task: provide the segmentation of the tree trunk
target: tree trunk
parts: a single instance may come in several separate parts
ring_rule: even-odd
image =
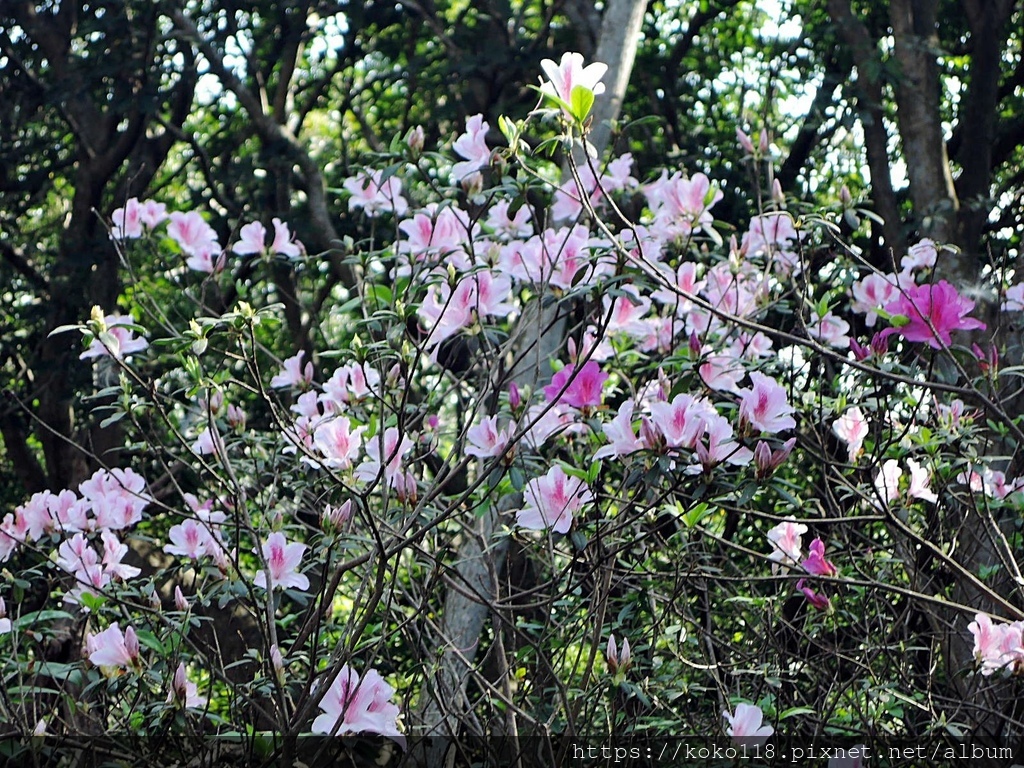
[[[956,242],[955,220],[959,205],[951,175],[942,125],[938,61],[937,0],[891,0],[890,17],[894,38],[894,55],[899,67],[896,86],[897,118],[910,185],[910,194],[921,235],[942,243]]]

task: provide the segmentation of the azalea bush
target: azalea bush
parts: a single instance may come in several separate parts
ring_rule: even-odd
[[[344,754],[385,762],[416,758],[423,742],[444,737],[468,760],[520,753],[543,764],[563,764],[575,743],[651,749],[687,735],[701,743],[885,744],[1004,740],[1017,719],[1016,674],[1024,661],[1019,564],[1022,487],[1014,473],[1022,423],[1012,404],[1018,367],[1001,366],[995,325],[962,289],[940,278],[945,248],[924,239],[892,265],[868,265],[855,247],[861,215],[845,190],[806,208],[771,183],[771,146],[737,133],[759,186],[749,221],[717,221],[714,169],[637,169],[629,154],[599,158],[587,142],[587,119],[605,68],[571,54],[545,65],[538,107],[526,121],[501,120],[500,135],[476,115],[447,150],[427,151],[420,131],[400,138],[337,191],[361,237],[338,244],[358,281],[320,297],[322,255],[308,253],[281,219],[224,221],[217,214],[133,199],[111,214],[110,230],[135,281],[119,307],[99,307],[67,334],[83,338],[82,365],[94,366],[96,413],[127,435],[117,461],[78,486],[36,493],[0,524],[3,748],[10,757],[54,758],[83,744],[107,758],[159,763],[197,758],[317,763]],[[487,620],[469,648],[445,637],[446,594],[469,594]],[[1017,327],[1024,295],[1001,268],[983,288],[1003,327]],[[330,305],[299,349],[282,336],[285,312]],[[295,296],[275,296],[260,276],[282,268],[294,274]],[[484,579],[470,578],[464,555],[475,539]],[[454,661],[465,675],[454,698],[442,678]],[[70,635],[77,653],[55,660],[47,648]]]

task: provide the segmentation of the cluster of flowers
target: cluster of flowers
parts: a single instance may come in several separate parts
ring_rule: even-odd
[[[140,201],[136,198],[131,198],[112,214],[111,236],[116,240],[136,239],[153,232],[166,222],[166,234],[186,257],[186,266],[199,272],[213,274],[223,271],[227,264],[227,253],[219,243],[216,232],[197,211],[167,213],[165,204],[154,201]],[[253,255],[268,256],[279,255],[289,259],[299,258],[304,252],[302,244],[294,240],[287,224],[274,217],[272,223],[274,235],[270,244],[266,244],[267,229],[261,222],[252,222],[240,228],[238,240],[228,249],[238,256]]]
[[[55,564],[72,577],[74,585],[63,597],[67,603],[79,603],[83,594],[97,595],[114,580],[125,580],[138,574],[140,569],[121,563],[128,547],[119,540],[117,533],[141,521],[143,509],[151,502],[145,490],[145,479],[130,469],[115,469],[111,471],[100,470],[78,486],[80,496],[71,490],[38,492],[12,513],[7,514],[0,526],[0,562],[6,561],[19,547],[29,545],[49,548],[57,544]],[[95,549],[89,538],[90,534],[98,534],[102,544],[102,554]]]
[[[799,567],[809,575],[816,576],[834,577],[838,575],[838,571],[834,564],[825,558],[825,546],[820,538],[816,538],[810,543],[808,556],[804,559],[802,551],[802,537],[808,530],[807,526],[790,519],[778,524],[768,531],[767,536],[773,548],[768,558],[773,561],[773,571],[795,567]],[[817,609],[826,611],[831,608],[830,600],[826,595],[816,592],[807,584],[806,579],[801,578],[797,581],[796,588],[803,593],[809,603]]]
[[[1005,670],[1011,673],[1018,673],[1024,669],[1024,621],[994,625],[988,614],[978,613],[973,621],[967,626],[974,638],[974,656],[980,664],[981,673],[987,677],[997,671]]]

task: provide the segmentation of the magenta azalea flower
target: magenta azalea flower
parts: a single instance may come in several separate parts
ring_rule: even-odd
[[[591,360],[584,364],[577,372],[575,366],[567,366],[555,374],[550,385],[544,387],[545,396],[551,401],[556,401],[577,408],[600,405],[602,397],[602,387],[608,376],[595,361]]]
[[[885,309],[891,315],[907,318],[905,324],[882,331],[884,337],[898,333],[910,342],[925,342],[935,349],[939,349],[952,343],[950,332],[957,330],[985,329],[986,325],[982,321],[965,316],[974,309],[975,303],[959,295],[955,288],[944,280],[932,285],[908,286],[896,300],[886,305]]]
[[[824,544],[820,538],[815,538],[809,548],[810,552],[808,557],[802,561],[801,565],[809,574],[821,576],[836,576],[837,570],[833,563],[826,559],[824,554],[825,550]]]

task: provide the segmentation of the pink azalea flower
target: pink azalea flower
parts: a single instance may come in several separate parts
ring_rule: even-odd
[[[301,243],[293,239],[288,225],[275,216],[272,220],[272,224],[274,228],[274,237],[268,250],[272,254],[278,254],[290,259],[298,258],[302,254],[303,247]]]
[[[487,418],[467,430],[467,442],[466,453],[483,459],[500,457],[504,455],[509,440],[516,428],[513,421],[506,429],[498,430],[498,416],[494,415]]]
[[[632,426],[634,403],[633,399],[627,399],[620,405],[616,417],[610,422],[602,425],[602,431],[610,443],[600,449],[593,455],[595,460],[607,457],[621,457],[643,449],[643,443],[637,437]]]
[[[171,687],[166,700],[167,703],[175,703],[185,708],[204,708],[208,702],[207,698],[199,696],[197,685],[187,678],[184,662],[180,662],[176,669],[172,679]]]
[[[890,274],[884,275],[875,273],[871,273],[861,280],[853,284],[852,289],[853,301],[851,305],[852,311],[866,314],[865,323],[868,327],[873,327],[877,319],[877,311],[892,301],[897,294],[897,278]]]
[[[937,251],[936,244],[931,240],[926,238],[908,249],[908,254],[901,259],[901,268],[903,272],[908,273],[916,269],[934,267],[937,260]]]
[[[379,170],[368,173],[361,173],[344,181],[343,186],[350,193],[349,206],[351,212],[361,207],[369,217],[374,217],[386,212],[392,212],[397,216],[403,216],[408,208],[408,203],[402,195],[402,181],[395,175],[382,182],[383,170]]]
[[[605,87],[600,81],[608,69],[605,63],[592,63],[585,67],[583,54],[566,52],[562,56],[560,62],[556,64],[553,60],[545,59],[541,62],[541,67],[548,79],[541,87],[541,91],[557,98],[571,105],[571,94],[574,87],[581,86],[592,91],[595,96],[604,93]]]
[[[832,428],[837,437],[847,444],[848,454],[848,461],[854,462],[862,449],[864,439],[869,434],[869,425],[859,406],[854,406],[833,422]]]
[[[796,409],[789,404],[784,388],[773,379],[758,372],[750,373],[753,388],[737,390],[740,397],[739,415],[741,424],[749,424],[759,431],[773,433],[795,428],[796,422],[790,414]]]
[[[517,512],[517,525],[530,530],[543,530],[550,529],[558,533],[564,534],[568,532],[573,522],[574,514],[580,511],[584,505],[593,501],[592,492],[581,479],[568,477],[560,466],[554,465],[545,476],[535,478],[528,483],[524,491],[525,507]]]
[[[809,556],[803,560],[801,564],[805,571],[812,575],[821,576],[836,576],[838,572],[834,564],[827,560],[824,555],[825,549],[824,544],[820,538],[815,538],[809,546]]]
[[[252,222],[240,228],[239,235],[239,240],[230,248],[233,252],[239,255],[259,254],[263,253],[265,246],[266,229],[262,223],[258,222]]]
[[[935,350],[952,344],[951,332],[957,330],[985,329],[986,325],[982,321],[966,316],[975,307],[974,302],[962,297],[951,284],[943,280],[933,285],[907,286],[896,300],[886,305],[885,309],[890,315],[906,317],[904,325],[889,328],[882,332],[885,337],[898,333],[910,342],[926,342]]]
[[[510,200],[498,200],[489,208],[486,224],[496,235],[512,238],[530,237],[533,233],[533,229],[530,223],[532,216],[529,206],[525,205],[520,206],[513,216],[509,216]]]
[[[602,398],[602,386],[609,376],[600,367],[597,362],[590,360],[577,371],[576,366],[568,365],[553,376],[551,384],[543,388],[548,401],[557,402],[579,409],[600,405]]]
[[[524,421],[531,426],[523,437],[528,444],[538,451],[552,436],[572,427],[575,413],[561,403],[552,407],[538,403],[528,408]]]
[[[892,501],[899,496],[899,481],[902,476],[903,472],[895,459],[889,459],[883,463],[881,470],[875,478],[874,485],[878,499],[876,506],[888,507]]]
[[[358,456],[362,440],[362,433],[366,430],[365,425],[352,429],[350,420],[345,416],[328,419],[317,426],[313,433],[313,442],[316,448],[323,456],[322,465],[328,468],[346,470],[350,468],[354,460]]]
[[[301,350],[296,354],[283,361],[281,371],[273,377],[270,383],[271,388],[294,387],[307,388],[312,381],[314,372],[312,362],[307,362],[303,368],[302,359],[305,352]]]
[[[850,327],[846,321],[828,312],[822,317],[816,319],[807,329],[809,337],[829,346],[844,349],[848,347],[850,339],[848,335]]]
[[[94,337],[89,347],[79,355],[80,359],[85,359],[104,356],[112,356],[117,359],[121,359],[126,356],[145,349],[149,346],[148,341],[142,337],[136,337],[134,330],[125,326],[136,324],[132,316],[106,315],[104,319],[105,332],[102,339],[98,337]]]
[[[116,534],[109,530],[102,530],[100,535],[103,543],[103,556],[101,562],[104,571],[112,577],[124,580],[132,578],[140,574],[142,570],[138,567],[121,563],[123,558],[128,552],[128,546],[120,541]]]
[[[1001,311],[1024,311],[1024,282],[1009,287],[1006,291],[1004,300],[1001,306]]]
[[[694,445],[695,455],[700,467],[693,465],[687,471],[695,474],[700,471],[709,472],[720,463],[726,462],[735,466],[744,466],[750,463],[754,455],[750,449],[740,446],[734,439],[733,429],[728,420],[716,413],[711,413],[702,419],[703,428],[698,428],[698,438]],[[705,436],[708,442],[705,446]]]
[[[490,163],[491,151],[486,144],[486,135],[489,127],[482,114],[476,114],[466,119],[466,132],[458,137],[453,144],[452,150],[465,160],[453,165],[453,174],[455,182],[460,182],[467,177],[485,167]]]
[[[694,230],[702,229],[710,232],[714,220],[709,210],[724,197],[724,193],[716,188],[712,193],[712,183],[704,173],[698,173],[690,178],[683,178],[682,173],[676,173],[659,184],[657,196],[652,195],[656,201],[652,208],[655,214],[655,228],[670,239],[689,236]]]
[[[324,712],[313,721],[311,729],[312,733],[333,734],[339,736],[349,733],[367,732],[380,734],[395,741],[404,748],[406,741],[396,725],[400,709],[390,701],[396,691],[373,669],[367,670],[362,678],[346,664],[341,669],[319,703],[319,708]]]
[[[763,713],[760,707],[744,703],[736,704],[735,712],[731,713],[727,711],[723,712],[723,716],[729,724],[726,734],[732,738],[734,742],[745,744],[761,744],[775,732],[771,725],[762,725]]]
[[[86,645],[89,661],[97,667],[130,668],[135,667],[139,659],[140,647],[139,642],[134,629],[130,626],[122,633],[116,621],[104,631],[94,635],[90,633],[86,635]]]
[[[934,503],[938,503],[938,498],[934,492],[930,489],[930,471],[913,459],[907,459],[907,465],[910,470],[910,484],[907,492],[909,497],[916,498]]]
[[[678,394],[671,403],[655,402],[650,405],[652,423],[664,437],[668,446],[692,449],[703,430],[709,417],[715,413],[713,406],[703,398],[698,399],[686,394]]]
[[[169,543],[163,547],[163,551],[169,554],[185,557],[196,560],[208,554],[207,545],[209,534],[205,527],[193,519],[187,519],[180,524],[171,527],[168,533]]]
[[[186,212],[174,212],[169,215],[170,222],[167,228],[167,235],[176,242],[184,253],[189,256],[198,256],[202,254],[208,254],[221,251],[217,238],[216,233],[197,211]]]
[[[397,427],[390,427],[385,430],[382,440],[379,434],[368,440],[366,444],[367,459],[356,468],[356,477],[365,482],[374,482],[380,473],[383,465],[383,474],[385,481],[393,487],[397,475],[403,470],[402,464],[404,457],[414,445],[407,435],[401,434]]]
[[[305,591],[309,586],[308,578],[297,571],[307,545],[300,543],[288,543],[282,532],[273,532],[262,546],[262,553],[267,567],[258,572],[253,582],[255,586],[265,589],[278,588],[294,588]],[[267,570],[269,570],[271,586],[267,585]]]
[[[118,240],[138,238],[142,236],[141,206],[137,198],[127,199],[125,206],[116,209],[111,216],[112,221],[111,238]]]
[[[766,535],[772,545],[773,549],[769,558],[779,564],[786,565],[796,565],[802,558],[802,535],[808,531],[807,525],[798,523],[794,520],[787,520],[773,527]]]

